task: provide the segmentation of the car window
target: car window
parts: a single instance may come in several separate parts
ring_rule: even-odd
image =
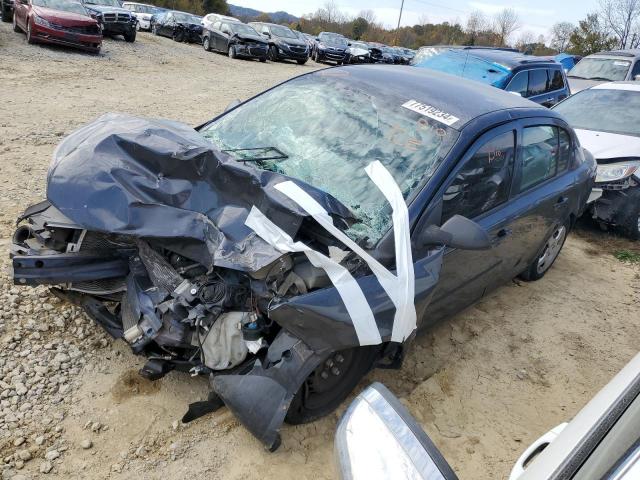
[[[523,129],[522,152],[522,170],[519,185],[518,192],[522,192],[556,175],[558,164],[559,140],[558,128],[550,126],[536,126],[534,127],[528,127]]]
[[[218,21],[214,23],[212,27],[213,30],[220,30],[221,24],[221,23],[222,22]]]
[[[529,71],[529,79],[527,97],[529,97],[544,94],[547,90],[548,78],[546,69],[535,69]]]
[[[516,92],[523,96],[527,96],[528,84],[528,72],[518,72],[513,78],[507,87],[507,91]]]
[[[513,132],[508,132],[495,137],[479,148],[456,175],[445,191],[443,200],[442,223],[454,215],[459,214],[470,218],[474,218],[506,201],[508,197],[513,172],[515,137]]]
[[[564,79],[561,70],[557,69],[549,70],[549,74],[550,84],[549,91],[553,91],[560,90],[565,88]]]
[[[640,75],[640,60],[637,60],[633,68],[632,73],[631,80],[634,80],[637,75]]]
[[[220,29],[223,33],[228,34],[230,34],[230,28],[227,23],[222,23],[220,27]]]
[[[571,156],[572,150],[571,138],[569,134],[565,129],[559,128],[559,146],[558,167],[557,169],[558,173],[565,171],[570,163]]]

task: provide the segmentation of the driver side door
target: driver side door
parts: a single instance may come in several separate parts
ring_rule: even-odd
[[[492,249],[481,252],[446,247],[440,279],[428,311],[427,321],[431,323],[454,314],[480,299],[491,286],[501,283],[512,269],[514,244],[520,240],[513,237],[512,219],[507,212],[515,166],[516,154],[517,125],[513,122],[491,130],[478,139],[453,169],[443,187],[435,197],[440,204],[434,208],[441,209],[441,225],[457,213],[475,221],[487,231],[492,241]]]

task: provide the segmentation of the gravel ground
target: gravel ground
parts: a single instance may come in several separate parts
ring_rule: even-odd
[[[340,412],[309,425],[283,428],[283,446],[274,454],[267,453],[225,409],[185,426],[178,422],[189,403],[206,397],[206,381],[175,372],[154,384],[136,376],[144,361],[132,355],[122,342],[113,342],[80,311],[58,301],[43,288],[14,288],[9,277],[7,251],[16,216],[28,205],[43,198],[47,165],[57,142],[72,130],[104,113],[114,111],[174,119],[196,125],[222,111],[234,98],[244,99],[287,78],[317,68],[312,61],[305,66],[239,61],[143,33],[134,44],[108,39],[99,57],[62,49],[27,45],[23,35],[13,33],[9,23],[0,25],[0,205],[0,286],[0,455],[3,478],[23,479],[36,478],[242,478],[319,479],[335,477],[332,456],[333,431]],[[475,306],[418,337],[401,371],[373,372],[361,385],[382,380],[407,405],[463,479],[504,478],[521,451],[542,433],[575,414],[639,349],[638,315],[640,278],[639,267],[618,262],[611,253],[619,249],[639,249],[629,242],[583,228],[570,237],[557,264],[541,282],[508,284]]]

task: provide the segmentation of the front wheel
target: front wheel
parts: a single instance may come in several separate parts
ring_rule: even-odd
[[[17,33],[21,32],[21,30],[19,26],[18,27],[16,17],[17,16],[13,15],[13,20],[12,18],[13,26],[13,31]],[[3,9],[3,13],[4,15],[4,11]]]
[[[228,51],[228,55],[230,59],[234,59],[237,58],[236,49],[235,50],[235,45],[230,45]]]
[[[564,224],[555,227],[545,244],[541,253],[532,263],[519,277],[526,281],[535,281],[542,278],[553,264],[557,258],[565,242],[569,226],[568,224]]]
[[[311,373],[294,396],[285,419],[286,423],[295,425],[311,422],[330,413],[338,407],[347,397],[364,376],[370,371],[379,354],[380,346],[357,347],[334,353]]]
[[[203,40],[203,47],[205,51],[211,51],[211,48],[210,41],[209,37],[204,37]]]
[[[297,62],[299,65],[303,65],[307,63],[307,59],[303,59],[305,60],[297,60]]]
[[[35,42],[32,36],[31,24],[29,20],[27,20],[27,29],[26,36],[28,44],[34,44]]]
[[[173,36],[173,40],[177,42],[183,42],[184,38],[184,33],[180,31],[178,32],[174,32]]]
[[[278,60],[278,56],[277,47],[273,45],[272,44],[269,48],[268,55],[269,59],[274,62],[277,62]]]
[[[158,34],[158,29],[156,25],[154,25],[156,24],[152,25],[151,30],[152,34],[157,36]]]
[[[123,34],[123,36],[125,40],[125,41],[131,43],[135,41],[137,32],[135,31],[137,30],[132,30]]]
[[[262,57],[258,59],[260,60],[259,61],[262,63],[266,63],[267,59],[266,57]]]

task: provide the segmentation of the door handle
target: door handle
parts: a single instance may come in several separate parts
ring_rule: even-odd
[[[502,242],[505,238],[509,237],[513,233],[511,229],[507,228],[501,228],[496,234],[492,242],[493,245],[496,245]]]
[[[557,208],[559,208],[565,205],[568,201],[568,197],[564,196],[560,196],[562,197],[559,197],[554,207]]]

